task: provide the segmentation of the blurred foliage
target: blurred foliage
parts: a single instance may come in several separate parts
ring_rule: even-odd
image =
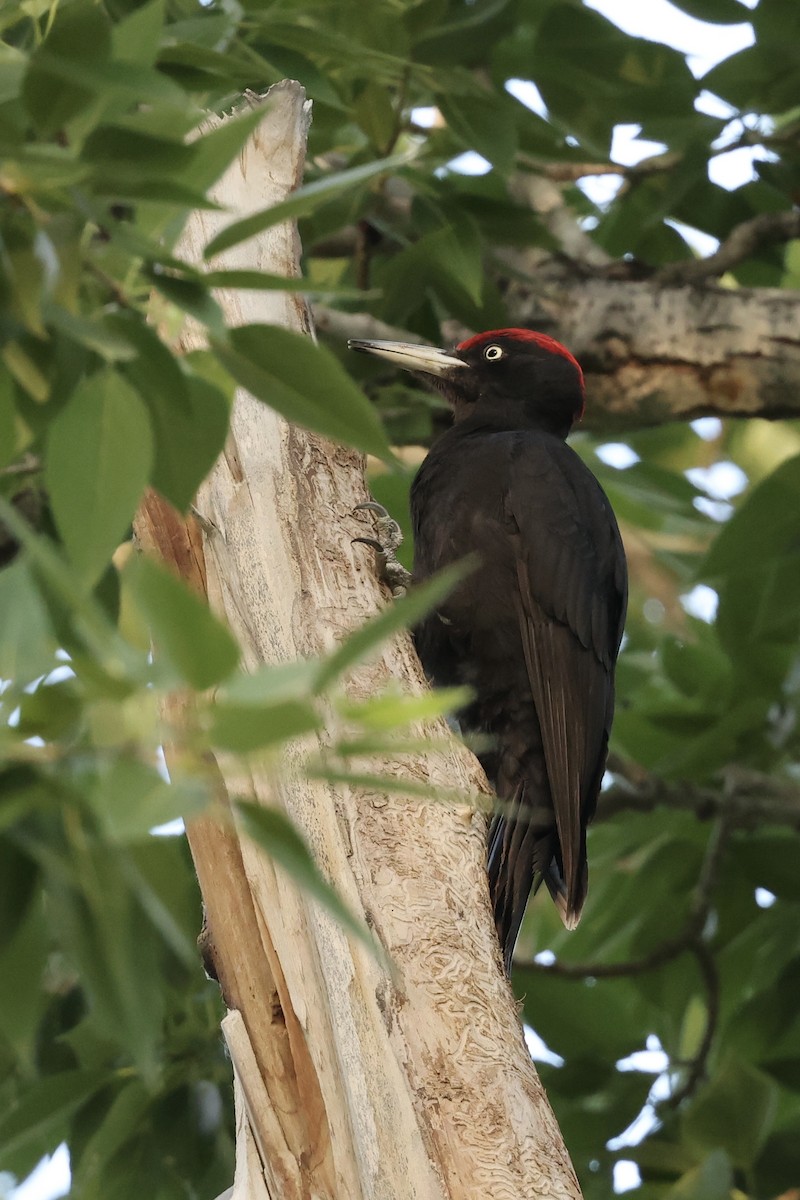
[[[438,404],[374,360],[346,362],[374,403],[349,378],[339,342],[319,349],[282,331],[255,327],[229,334],[209,286],[298,288],[440,343],[443,321],[478,329],[515,323],[503,290],[521,248],[555,249],[550,234],[509,184],[514,174],[609,162],[614,126],[633,122],[660,150],[602,205],[570,183],[563,200],[605,251],[650,269],[691,255],[683,225],[722,239],[743,220],[796,202],[800,155],[797,69],[800,11],[794,0],[680,0],[685,13],[714,23],[752,22],[755,42],[696,81],[680,52],[628,35],[575,0],[237,0],[103,0],[8,0],[0,13],[0,566],[0,1169],[21,1177],[64,1139],[69,1144],[76,1197],[213,1197],[231,1181],[232,1123],[216,986],[204,981],[193,946],[201,907],[184,842],[148,831],[209,803],[203,750],[264,754],[320,726],[340,671],[388,630],[386,621],[331,660],[240,676],[231,634],[184,588],[152,565],[111,561],[148,483],[184,511],[223,443],[236,381],[292,418],[391,462],[389,447],[425,444],[444,420]],[[732,819],[712,877],[704,880],[704,927],[659,966],[658,949],[689,927],[711,827],[682,803],[600,817],[589,836],[593,887],[581,929],[566,936],[547,902],[532,904],[519,951],[553,953],[557,963],[651,963],[627,976],[570,978],[523,965],[516,976],[526,1018],[563,1062],[542,1071],[588,1200],[609,1197],[615,1161],[638,1164],[642,1200],[767,1200],[800,1184],[800,897],[797,827],[800,582],[800,428],[755,420],[694,429],[678,424],[629,434],[625,469],[596,435],[573,440],[606,487],[623,526],[632,565],[631,611],[620,669],[616,755],[681,798],[700,786],[723,799],[749,780],[755,810],[773,785],[795,822]],[[285,207],[229,234],[233,241],[288,214],[300,217],[305,279],[280,281],[255,272],[211,274],[174,256],[181,226],[243,144],[257,117],[247,111],[219,130],[188,139],[206,110],[229,111],[245,87],[258,90],[287,75],[300,79],[315,103],[306,186]],[[176,686],[197,689],[197,705],[169,783],[159,767],[159,697]],[[288,825],[253,819],[253,834],[326,903],[338,903]],[[726,278],[729,285],[798,287],[799,245],[765,247]],[[379,714],[342,708],[350,745],[370,746],[415,718],[414,706],[388,696]],[[709,162],[735,147],[756,149],[752,179],[730,192],[708,179]],[[373,492],[403,520],[410,471],[374,469]],[[175,358],[168,344],[187,312],[208,328],[209,350]],[[510,79],[535,81],[547,109],[534,113],[506,88]],[[336,779],[350,770],[345,742],[317,769]],[[485,174],[466,174],[451,166],[467,150],[484,156]],[[629,1059],[650,1043],[660,1060]],[[149,660],[148,624],[161,652]],[[198,694],[221,683],[215,702]]]

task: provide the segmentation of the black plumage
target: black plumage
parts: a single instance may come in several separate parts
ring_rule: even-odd
[[[495,917],[507,970],[531,888],[544,879],[568,928],[577,924],[587,889],[586,826],[594,813],[604,769],[614,704],[614,669],[623,629],[627,589],[625,555],[612,509],[597,480],[564,440],[583,407],[583,376],[575,359],[552,338],[523,329],[485,333],[458,346],[452,354],[390,343],[362,343],[358,346],[433,376],[454,409],[454,423],[426,457],[410,492],[415,550],[413,577],[417,582],[469,554],[477,555],[478,568],[414,633],[424,670],[436,686],[470,685],[475,698],[459,716],[463,730],[488,735],[489,749],[479,756],[501,804],[490,830],[488,867]]]

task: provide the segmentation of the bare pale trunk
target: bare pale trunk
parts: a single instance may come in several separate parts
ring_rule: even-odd
[[[485,865],[485,817],[469,806],[426,803],[306,779],[299,751],[286,753],[280,772],[220,763],[220,796],[252,797],[285,810],[302,830],[325,873],[354,911],[361,913],[394,963],[394,976],[341,928],[249,841],[203,817],[188,830],[207,910],[209,949],[230,1011],[223,1024],[235,1069],[237,1098],[237,1200],[321,1198],[328,1200],[518,1200],[542,1196],[579,1198],[579,1186],[525,1044],[513,996],[502,972],[489,905]],[[137,534],[206,594],[240,639],[247,668],[325,653],[383,603],[367,554],[349,543],[365,527],[352,516],[355,504],[366,498],[360,456],[290,425],[241,390],[237,396],[227,448],[196,499],[205,532],[151,496],[138,517]],[[307,113],[299,85],[283,84],[271,89],[260,128],[214,192],[229,213],[195,213],[183,240],[183,256],[199,263],[205,243],[227,221],[277,202],[298,184],[302,171]],[[477,761],[453,740],[445,750],[380,768],[440,787],[486,790]],[[366,699],[393,681],[412,693],[424,685],[410,639],[402,636],[348,679],[351,696]],[[269,322],[308,332],[304,303],[287,293],[231,292],[219,295],[229,323]],[[299,250],[295,228],[281,225],[225,254],[225,265],[296,274]]]

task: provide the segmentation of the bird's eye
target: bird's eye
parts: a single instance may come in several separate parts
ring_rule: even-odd
[[[484,351],[484,358],[489,361],[495,361],[501,359],[504,355],[503,349],[498,345],[489,345]]]

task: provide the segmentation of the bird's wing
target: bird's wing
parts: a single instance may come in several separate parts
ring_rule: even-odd
[[[585,893],[585,825],[592,815],[601,778],[613,708],[613,672],[624,623],[627,588],[625,557],[613,511],[598,482],[571,449],[557,439],[520,436],[511,458],[505,513],[510,528],[516,563],[518,617],[529,678],[539,721],[562,858],[568,924],[577,919]]]

